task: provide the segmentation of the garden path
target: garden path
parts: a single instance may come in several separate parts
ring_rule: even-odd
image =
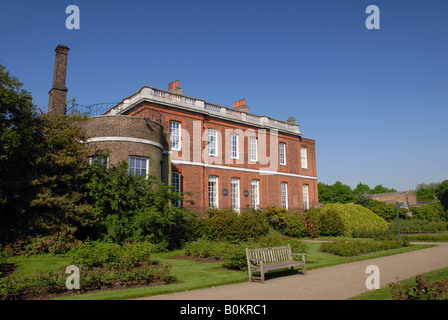
[[[371,273],[366,273],[366,268],[370,265],[376,265],[379,269],[380,286],[384,286],[399,279],[403,280],[427,272],[448,267],[448,243],[437,243],[435,247],[390,256],[343,264],[307,271],[305,276],[301,274],[267,279],[265,284],[247,282],[162,295],[139,298],[146,300],[341,300],[355,296],[367,291],[366,282]]]

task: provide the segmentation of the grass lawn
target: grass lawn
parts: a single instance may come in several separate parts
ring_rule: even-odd
[[[83,294],[66,297],[64,299],[96,300],[109,299],[129,299],[153,295],[156,295],[235,283],[248,281],[247,271],[232,271],[221,268],[223,264],[214,262],[208,263],[195,261],[188,259],[172,259],[183,254],[183,250],[177,250],[164,253],[154,254],[153,257],[161,263],[168,263],[172,265],[171,273],[176,279],[176,283],[160,286],[147,286],[136,288],[131,288],[120,290],[104,290],[100,292]],[[353,257],[341,257],[317,251],[323,243],[310,241],[312,242],[307,242],[308,249],[307,258],[307,270],[310,270],[333,265],[374,258],[416,250],[432,246],[430,245],[413,245],[409,247],[385,251]],[[12,257],[8,259],[8,263],[14,263],[18,268],[13,272],[16,274],[28,274],[36,272],[64,270],[72,262],[69,256],[36,255],[28,257]]]

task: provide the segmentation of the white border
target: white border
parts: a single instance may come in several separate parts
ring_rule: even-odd
[[[288,173],[273,171],[253,169],[228,166],[219,165],[211,164],[207,164],[198,162],[194,162],[182,160],[171,159],[171,163],[174,164],[201,166],[211,168],[230,170],[239,171],[250,172],[257,173],[263,175],[278,175],[294,177],[315,180],[317,180],[317,177],[303,175],[297,174]]]

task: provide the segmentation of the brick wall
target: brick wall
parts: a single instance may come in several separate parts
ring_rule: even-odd
[[[89,138],[95,140],[88,143],[91,156],[107,151],[110,153],[109,158],[110,165],[114,165],[123,160],[128,162],[129,156],[135,156],[149,158],[148,169],[148,173],[155,175],[163,181],[169,182],[169,174],[167,165],[163,166],[163,162],[168,160],[162,151],[168,149],[168,147],[162,126],[156,122],[137,117],[118,115],[120,116],[99,116],[90,118],[87,122],[83,122],[81,126],[86,132]],[[136,141],[132,141],[132,139],[141,139],[142,142]],[[143,141],[155,143],[153,144],[145,143]],[[154,145],[159,144],[161,147]]]

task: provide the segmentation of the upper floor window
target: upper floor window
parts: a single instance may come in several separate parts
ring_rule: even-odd
[[[249,140],[249,151],[250,161],[256,161],[258,160],[257,155],[257,138],[252,136],[251,136]]]
[[[171,149],[174,150],[181,150],[181,125],[179,122],[175,121],[170,121],[169,124],[169,131],[171,135]]]
[[[279,161],[281,165],[286,165],[286,147],[285,143],[279,143]]]
[[[231,133],[230,136],[230,158],[234,159],[238,159],[238,135],[234,133]]]
[[[305,147],[301,147],[301,164],[302,168],[306,169],[308,168],[307,157],[307,148]]]
[[[140,176],[145,177],[147,176],[148,164],[148,160],[149,159],[140,157],[130,156],[129,159],[129,169],[128,171],[130,175],[136,175]]]
[[[218,144],[217,140],[218,138],[218,134],[217,130],[213,129],[208,129],[208,154],[210,155],[217,156],[218,154]]]

